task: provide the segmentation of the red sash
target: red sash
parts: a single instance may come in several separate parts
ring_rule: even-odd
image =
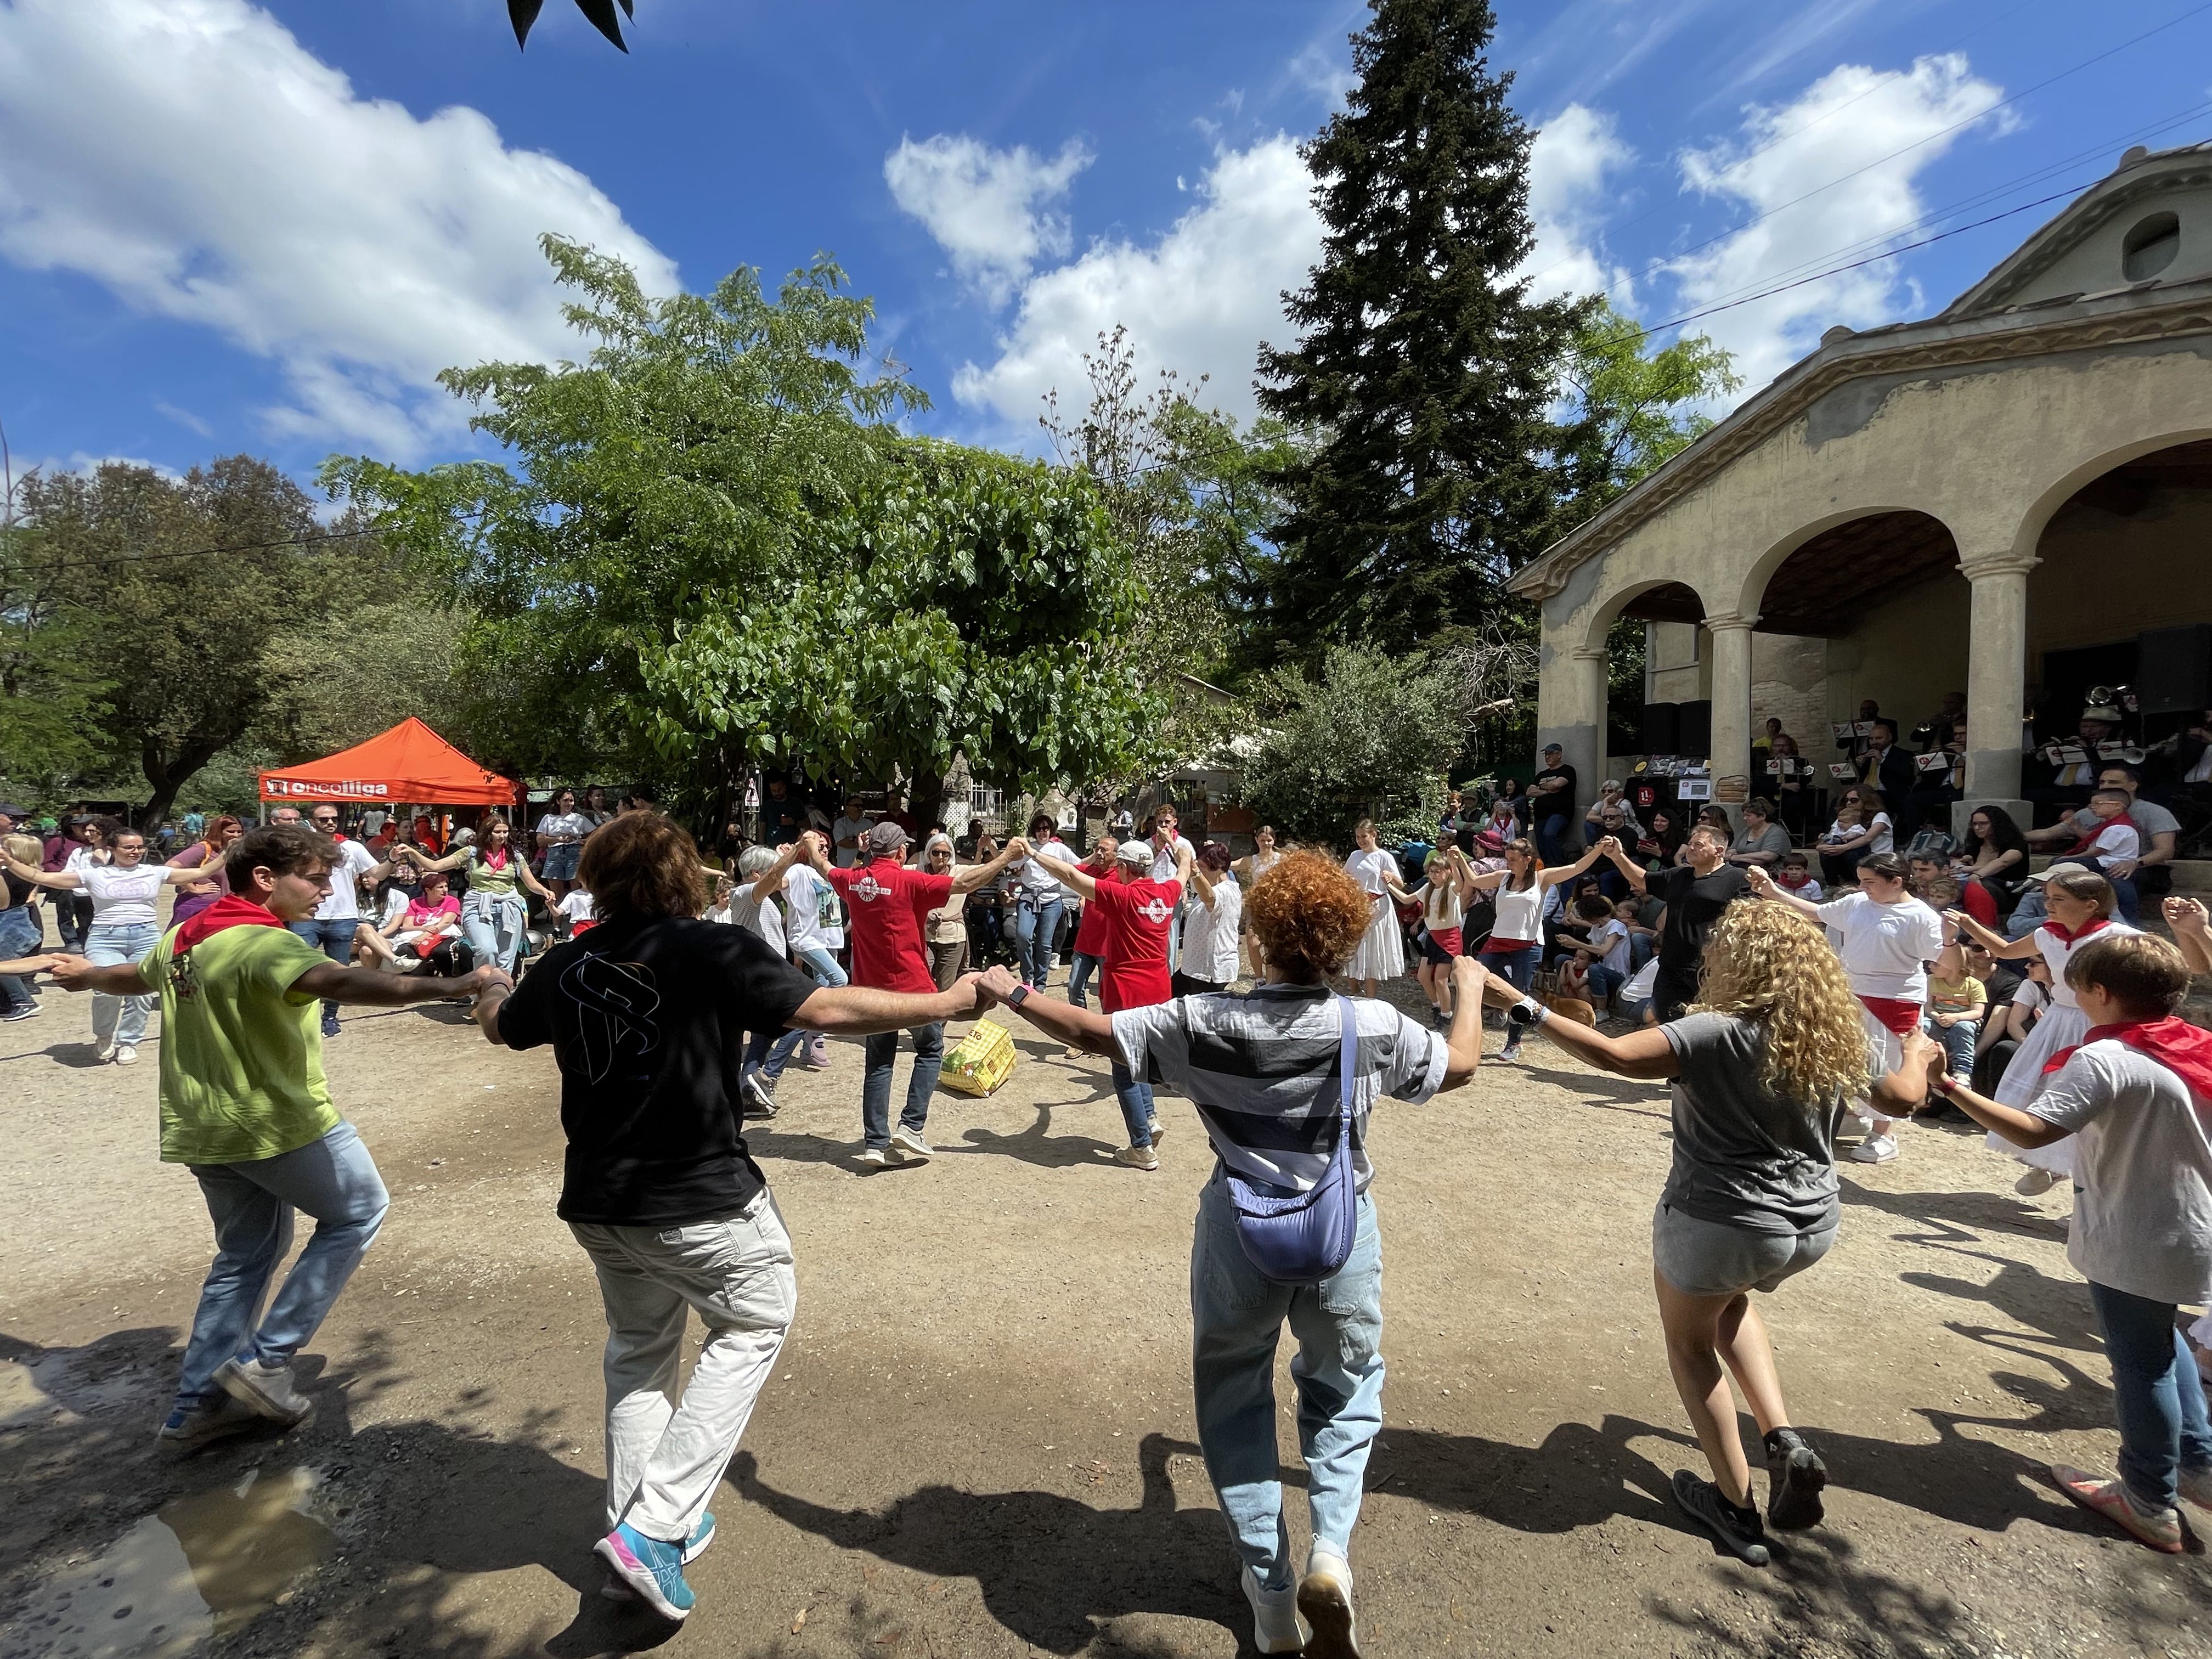
[[[1900,1037],[1919,1029],[1922,1022],[1923,1004],[1905,1000],[1862,995],[1857,998],[1883,1027]]]
[[[172,954],[181,954],[215,933],[236,926],[263,926],[281,927],[285,925],[264,906],[233,894],[225,894],[178,927]]]
[[[2041,924],[2041,930],[2048,932],[2063,943],[2071,945],[2076,945],[2111,925],[2108,918],[2094,918],[2075,932],[2057,922],[2047,921]]]

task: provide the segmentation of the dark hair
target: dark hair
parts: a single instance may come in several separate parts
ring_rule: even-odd
[[[1861,803],[1869,812],[1878,813],[1886,811],[1886,805],[1879,789],[1869,785],[1855,784],[1845,792],[1846,795],[1856,794]]]
[[[250,888],[252,872],[258,867],[266,867],[275,875],[319,875],[330,870],[338,860],[337,848],[329,838],[303,824],[262,825],[248,831],[228,848],[223,860],[228,883],[234,892],[243,893]]]
[[[2126,775],[2139,787],[2142,781],[2142,773],[2140,768],[2131,763],[2122,761],[2101,762],[2097,768],[2100,777],[2107,771],[2118,771]]]
[[[1771,822],[1776,817],[1776,806],[1768,798],[1754,796],[1744,803],[1743,810],[1747,812],[1755,812],[1760,817]]]
[[[1056,820],[1048,813],[1039,811],[1033,814],[1028,826],[1028,835],[1034,837],[1041,833],[1053,834],[1057,832]]]
[[[1778,862],[1784,866],[1810,867],[1810,861],[1808,856],[1802,851],[1793,850],[1783,855]]]
[[[2012,851],[2026,854],[2029,849],[2024,834],[2007,810],[1999,806],[1986,804],[1973,807],[1969,812],[1966,833],[1960,855],[1975,862],[1985,850]],[[1990,835],[1987,847],[1972,828],[1972,818],[1977,815],[1984,816],[1990,823]]]
[[[1508,842],[1502,851],[1508,854],[1518,853],[1528,861],[1523,878],[1511,887],[1512,891],[1524,891],[1535,885],[1538,874],[1543,867],[1536,848],[1526,836],[1518,836]],[[1514,879],[1509,871],[1507,881],[1511,884]]]
[[[1905,863],[1893,852],[1869,855],[1860,860],[1856,867],[1862,874],[1872,874],[1891,879],[1905,879],[1909,872]]]
[[[1599,921],[1612,916],[1615,903],[1600,893],[1590,893],[1578,897],[1575,902],[1577,912],[1586,920]]]
[[[1206,865],[1211,871],[1226,871],[1233,862],[1233,857],[1228,847],[1218,841],[1208,840],[1199,848],[1196,854],[1198,861]]]
[[[704,908],[703,870],[693,837],[679,825],[656,813],[635,811],[621,816],[599,830],[585,842],[577,879],[593,896],[595,912],[602,921],[633,917],[693,917]]]
[[[1872,726],[1887,729],[1893,742],[1899,734],[1898,722],[1887,717],[1877,717],[1869,722]]]
[[[2098,939],[2075,953],[2068,962],[2064,980],[2076,991],[2094,987],[2118,1001],[2128,1013],[2140,1019],[2172,1016],[2179,1009],[2193,979],[2179,950],[2167,941],[2154,935],[2135,933]]]

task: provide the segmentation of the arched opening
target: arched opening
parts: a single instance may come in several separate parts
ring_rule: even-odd
[[[2038,745],[2082,742],[2085,715],[2093,706],[2116,707],[2123,718],[2117,740],[2130,752],[2141,752],[2149,792],[2167,793],[2185,784],[2187,767],[2176,764],[2178,740],[2212,702],[2212,439],[2197,439],[2134,456],[2084,482],[2050,515],[2034,547],[2039,562],[2027,579],[2026,672]],[[2047,746],[2023,770],[2024,793],[2040,806],[2063,805],[2063,775]]]

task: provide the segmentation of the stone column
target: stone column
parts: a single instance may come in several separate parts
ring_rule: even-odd
[[[1732,822],[1741,823],[1740,805],[1749,792],[1748,766],[1752,736],[1752,629],[1758,617],[1733,614],[1707,615],[1704,623],[1712,639],[1711,757],[1717,801],[1727,806]]]
[[[2021,714],[2025,706],[2028,573],[2040,562],[2034,555],[2008,548],[1992,554],[1961,556],[1960,568],[1972,584],[1968,673],[1968,733],[1964,798],[1954,809],[1954,834],[1960,833],[1973,805],[1985,804],[2003,807],[2025,828],[2030,821],[2028,805],[2020,799]]]
[[[1595,798],[1606,757],[1608,653],[1603,647],[1566,647],[1546,643],[1540,680],[1538,747],[1554,742],[1561,744],[1565,763],[1576,769],[1578,798],[1572,817],[1578,825],[1582,811]]]

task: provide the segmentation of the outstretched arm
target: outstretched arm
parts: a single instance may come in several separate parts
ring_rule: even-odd
[[[1541,1005],[1494,980],[1487,986],[1490,1000],[1507,1006],[1527,1000],[1535,1010],[1534,1027],[1554,1043],[1601,1069],[1627,1078],[1651,1080],[1672,1079],[1680,1071],[1679,1057],[1662,1027],[1646,1028],[1618,1038],[1607,1037],[1589,1026],[1553,1015]]]
[[[353,967],[326,962],[304,971],[289,987],[293,993],[352,1005],[392,1006],[479,995],[491,988],[513,986],[511,979],[501,970],[487,965],[453,979],[397,975],[375,969]]]
[[[981,992],[1047,1035],[1072,1048],[1117,1060],[1121,1057],[1112,1035],[1110,1018],[1102,1012],[1078,1007],[1033,991],[1016,1006],[1011,1000],[1020,988],[1019,981],[1004,966],[995,966],[980,976]]]
[[[807,997],[790,1019],[789,1026],[836,1036],[867,1036],[966,1018],[978,1012],[981,1004],[976,991],[981,975],[971,973],[962,976],[949,991],[924,995],[896,993],[856,986],[818,988]]]
[[[1930,1087],[1950,1103],[1956,1105],[1975,1121],[2016,1146],[2028,1150],[2050,1146],[2073,1132],[2030,1113],[1989,1099],[1944,1076],[1933,1079]]]
[[[784,845],[775,863],[745,887],[750,902],[757,904],[780,890],[789,871],[805,849],[799,840]]]
[[[955,872],[951,878],[954,895],[966,894],[981,886],[1018,859],[1030,855],[1025,839],[1016,836],[1011,838],[994,858],[986,863],[969,866]],[[1052,867],[1061,861],[1042,856],[1038,861],[1057,878],[1060,872]]]
[[[1646,871],[1631,857],[1615,837],[1601,838],[1596,849],[1611,860],[1617,869],[1639,895],[1646,891]]]
[[[1960,933],[1983,945],[1994,957],[2007,959],[2030,958],[2040,952],[2033,933],[2018,940],[2011,940],[1987,927],[1963,910],[1954,908],[1943,912],[1943,919],[1953,925]]]
[[[1760,899],[1778,902],[1817,922],[1820,919],[1818,905],[1779,886],[1765,868],[1753,866],[1745,870],[1747,882],[1755,896]]]
[[[83,884],[81,877],[72,871],[48,872],[27,864],[10,854],[0,854],[9,870],[16,878],[41,886],[63,890],[72,890],[81,888]]]
[[[1612,838],[1601,838],[1600,842],[1586,849],[1579,860],[1572,865],[1546,869],[1539,872],[1539,883],[1547,889],[1585,872],[1600,856],[1605,841]]]

